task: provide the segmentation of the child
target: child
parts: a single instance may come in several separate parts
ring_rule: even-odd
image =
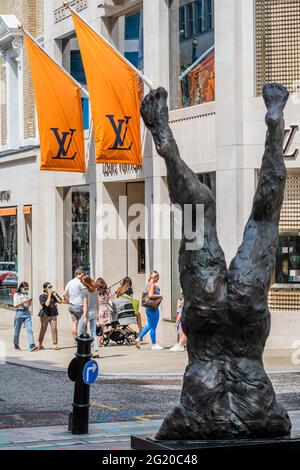
[[[178,299],[176,313],[177,313],[176,322],[177,332],[177,336],[178,342],[171,348],[170,349],[171,352],[181,352],[185,350],[185,346],[187,342],[187,339],[182,330],[181,320],[184,303],[183,295]]]
[[[103,340],[103,335],[105,329],[105,325],[112,322],[112,320],[108,303],[109,303],[111,297],[110,292],[108,288],[106,283],[103,278],[99,278],[96,282],[97,287],[98,291],[98,299],[99,313],[98,320],[102,331],[102,335],[99,338],[99,343],[101,347]]]

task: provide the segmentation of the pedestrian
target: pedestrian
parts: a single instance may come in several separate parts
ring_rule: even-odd
[[[58,340],[57,321],[58,311],[57,304],[62,304],[62,299],[56,292],[50,282],[45,282],[43,285],[43,294],[40,295],[39,300],[41,307],[39,314],[40,319],[41,323],[40,331],[38,341],[38,346],[39,350],[44,350],[43,342],[49,323],[50,323],[53,345],[53,349],[58,351],[60,349],[58,345]]]
[[[152,343],[152,350],[155,351],[161,350],[164,348],[156,342],[156,330],[158,325],[160,313],[159,312],[159,307],[157,306],[156,308],[146,307],[147,324],[142,331],[136,341],[136,347],[140,350],[140,345],[143,338],[150,330],[150,335]],[[148,283],[146,288],[148,299],[152,300],[164,299],[160,292],[160,288],[158,287],[159,275],[158,271],[153,271],[150,275]]]
[[[103,278],[98,278],[96,282],[98,293],[99,316],[98,319],[99,326],[101,326],[102,334],[99,338],[99,344],[102,345],[103,339],[103,333],[104,335],[106,325],[112,322],[112,317],[110,311],[109,304],[110,298],[111,300],[111,295],[106,283]]]
[[[183,295],[178,299],[176,313],[177,311],[176,323],[178,339],[177,343],[171,348],[170,349],[171,352],[181,352],[185,350],[185,346],[187,342],[187,339],[182,329],[182,320],[181,322],[184,303]]]
[[[132,281],[130,277],[125,277],[121,282],[121,284],[117,291],[116,292],[116,297],[119,298],[123,295],[127,295],[132,297],[133,295]]]
[[[83,283],[82,285],[81,280],[85,273],[82,268],[77,268],[75,271],[75,276],[66,286],[63,296],[65,300],[69,305],[69,311],[71,315],[72,321],[72,332],[74,340],[78,335],[78,324],[81,317],[83,313],[83,302],[82,291],[84,288]],[[77,346],[77,343],[74,344]]]
[[[24,324],[28,338],[30,351],[35,351],[39,348],[35,345],[34,341],[32,323],[32,315],[29,309],[32,303],[32,299],[29,293],[29,284],[25,281],[20,283],[16,293],[14,295],[13,302],[16,312],[14,322],[14,336],[13,341],[15,350],[20,350],[19,342],[19,338],[22,325]]]
[[[89,322],[91,335],[94,339],[93,344],[94,353],[92,357],[95,358],[99,358],[99,349],[98,338],[96,334],[98,318],[99,314],[99,303],[97,285],[95,281],[86,275],[82,277],[81,281],[85,289],[82,290],[83,306],[83,314],[79,320],[78,331],[79,335],[85,331]]]
[[[132,281],[130,277],[125,277],[122,281],[120,286],[116,292],[116,298],[119,298],[125,295],[129,297],[133,298],[134,293],[132,285]],[[142,330],[142,328],[141,314],[138,310],[136,313],[136,318],[139,331],[140,334]]]

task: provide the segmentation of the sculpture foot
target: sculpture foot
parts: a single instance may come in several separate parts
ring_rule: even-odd
[[[159,88],[151,90],[148,94],[144,99],[141,106],[141,114],[146,126],[151,130],[156,127],[168,127],[168,119],[169,121],[168,112],[167,101],[168,93],[164,88],[160,87]]]
[[[289,95],[288,90],[283,86],[279,84],[274,83],[272,84],[266,84],[263,89],[263,97],[267,108],[266,119],[266,123],[269,128],[269,126],[273,127],[279,123],[283,118],[283,111],[287,102]]]
[[[147,96],[145,97],[141,106],[141,114],[146,126],[151,132],[158,152],[165,159],[170,151],[170,135],[171,131],[169,125],[169,120],[167,102],[168,92],[163,88],[161,87],[155,90],[151,90]]]

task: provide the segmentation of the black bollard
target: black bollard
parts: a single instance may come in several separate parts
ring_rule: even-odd
[[[68,369],[68,375],[71,380],[75,381],[73,407],[73,411],[70,415],[69,420],[69,430],[74,434],[87,434],[89,425],[90,390],[90,386],[85,383],[83,379],[83,371],[85,364],[91,359],[91,344],[93,340],[88,333],[84,333],[76,338],[77,346],[77,351],[76,356],[71,362]]]

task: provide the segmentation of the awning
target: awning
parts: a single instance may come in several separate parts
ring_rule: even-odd
[[[17,208],[15,207],[7,207],[5,208],[0,208],[0,216],[10,216],[17,215]]]
[[[30,205],[25,205],[27,206],[23,206],[23,214],[26,215],[30,215],[32,210],[32,206]]]

